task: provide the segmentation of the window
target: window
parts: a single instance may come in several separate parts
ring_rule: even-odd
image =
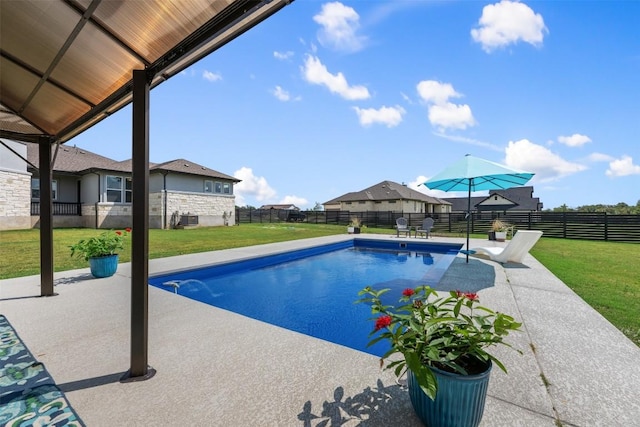
[[[118,203],[122,202],[123,182],[123,178],[118,176],[106,176],[106,182],[107,202],[113,202]]]
[[[215,182],[215,188],[214,192],[217,193],[222,193],[222,184],[219,182]]]
[[[119,176],[106,175],[106,182],[107,202],[122,203],[132,203],[132,178],[128,177],[124,178]]]
[[[38,199],[40,198],[40,186],[39,179],[37,178],[32,178],[31,183],[31,198]],[[53,179],[52,184],[52,198],[53,200],[57,200],[57,181]]]
[[[363,201],[359,201],[358,204],[364,204],[367,202]]]
[[[396,202],[396,200],[391,200],[387,202],[390,204],[395,204]]]
[[[226,194],[230,194],[231,192],[231,187],[229,183],[224,183],[223,186],[223,193]]]
[[[125,177],[125,202],[127,203],[131,203],[132,201],[132,179],[127,177],[126,179]]]
[[[213,181],[207,180],[205,180],[204,183],[204,192],[207,193],[213,193]]]

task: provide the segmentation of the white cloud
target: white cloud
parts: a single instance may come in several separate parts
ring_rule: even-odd
[[[588,160],[592,162],[609,162],[615,159],[612,156],[601,153],[594,152],[588,156]]]
[[[357,107],[352,107],[359,117],[359,121],[362,126],[368,126],[375,123],[383,124],[390,128],[396,126],[402,122],[402,117],[406,112],[401,106],[389,107],[383,106],[379,109],[370,108],[366,109],[362,109]]]
[[[263,201],[275,198],[277,194],[275,190],[269,186],[267,180],[263,177],[254,176],[252,168],[243,167],[232,174],[234,177],[242,180],[242,181],[234,185],[234,193],[236,196],[236,204],[240,206],[244,205],[245,198],[248,196],[254,197],[257,201]]]
[[[535,173],[535,179],[542,182],[555,180],[587,169],[586,166],[565,160],[545,147],[531,142],[524,139],[514,142],[510,140],[505,151],[505,164],[510,167],[517,169]]]
[[[285,102],[291,100],[291,97],[288,91],[284,90],[281,86],[277,86],[270,92],[279,100]]]
[[[218,73],[211,72],[211,71],[206,70],[202,72],[202,77],[206,80],[213,82],[217,81],[222,80],[222,75]]]
[[[331,92],[339,95],[345,99],[350,100],[357,100],[368,99],[370,96],[368,89],[363,86],[350,86],[344,76],[341,72],[335,75],[330,73],[317,57],[311,55],[307,55],[302,70],[304,79],[310,83],[324,86],[328,88]]]
[[[535,13],[528,5],[515,1],[503,0],[498,3],[485,6],[478,23],[480,28],[471,29],[471,35],[474,41],[481,43],[483,50],[489,53],[498,48],[523,41],[535,46],[542,45],[544,35],[548,32],[541,15]]]
[[[325,47],[341,51],[354,52],[362,49],[367,38],[357,34],[359,26],[359,15],[353,8],[346,6],[339,2],[331,2],[323,4],[321,12],[313,17],[313,20],[322,27],[318,33],[318,41]]]
[[[465,104],[462,105],[450,103],[446,103],[429,106],[428,113],[429,120],[433,126],[437,126],[440,130],[449,129],[465,129],[468,127],[474,126],[476,123],[469,106]]]
[[[570,136],[558,136],[558,142],[566,145],[570,147],[579,147],[593,141],[588,136],[579,134],[574,134]]]
[[[609,163],[609,169],[606,171],[606,175],[612,177],[618,177],[632,175],[640,175],[640,165],[634,165],[632,157],[624,155],[619,159],[614,160]]]
[[[411,105],[413,105],[413,101],[409,96],[402,92],[400,94],[404,101]]]
[[[422,101],[428,104],[428,118],[432,125],[438,127],[442,133],[445,129],[464,129],[475,125],[476,123],[469,105],[463,104],[456,104],[449,102],[450,98],[458,98],[463,96],[456,91],[450,83],[444,83],[433,80],[426,80],[418,83],[417,88],[418,94]]]
[[[298,207],[301,208],[306,206],[309,205],[309,201],[306,199],[301,197],[290,195],[288,195],[278,202],[280,204],[293,204]]]
[[[283,52],[274,51],[273,54],[276,59],[282,60],[286,60],[291,58],[294,54],[295,53],[291,51]]]
[[[460,142],[465,143],[471,145],[478,146],[492,150],[502,152],[504,148],[491,143],[486,142],[471,138],[461,136],[457,135],[452,135],[440,132],[434,132],[433,134],[440,137],[456,142]]]
[[[456,92],[452,85],[449,83],[442,83],[438,81],[430,80],[418,82],[417,89],[418,93],[422,100],[428,103],[437,104],[444,104],[448,102],[450,98],[457,98],[463,96]]]

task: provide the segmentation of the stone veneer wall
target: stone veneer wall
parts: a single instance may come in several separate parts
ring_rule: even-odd
[[[177,217],[179,221],[181,215],[198,215],[198,226],[212,226],[235,225],[235,197],[215,194],[210,194],[176,191],[165,191],[167,192],[150,193],[150,228],[161,228],[163,215],[165,215],[167,228],[173,227],[171,220],[173,214],[177,212]],[[164,197],[166,194],[166,213],[164,209],[165,203]]]
[[[97,228],[112,229],[123,228],[132,226],[132,204],[110,203],[101,203],[82,206],[82,216],[85,227],[96,228],[96,208],[98,217],[97,222]]]
[[[31,174],[4,170],[0,170],[0,188],[3,188],[0,192],[0,230],[19,229],[26,229],[31,228],[30,204],[31,200]]]

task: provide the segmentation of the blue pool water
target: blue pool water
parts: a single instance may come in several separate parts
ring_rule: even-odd
[[[374,328],[369,305],[353,303],[358,299],[358,292],[366,286],[393,289],[388,293],[389,303],[395,304],[405,288],[427,284],[436,285],[457,254],[461,245],[405,243],[371,240],[356,239],[350,241],[221,265],[150,278],[150,284],[173,293],[321,339],[379,356],[388,350],[388,343],[382,342],[368,348],[369,334]]]

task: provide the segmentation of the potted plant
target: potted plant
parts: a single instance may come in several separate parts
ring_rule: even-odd
[[[381,298],[390,289],[374,290],[369,286],[359,292],[361,298],[358,302],[370,304],[372,312],[375,316],[375,327],[371,334],[370,346],[382,340],[388,340],[391,347],[381,358],[381,367],[385,360],[398,353],[402,356],[389,359],[386,369],[393,369],[398,377],[407,374],[409,393],[412,404],[419,418],[430,427],[445,426],[477,426],[482,418],[491,368],[493,363],[506,372],[504,365],[485,349],[498,344],[509,346],[503,339],[511,331],[518,330],[521,325],[510,316],[479,305],[479,299],[477,293],[450,292],[442,296],[428,286],[420,286],[414,289],[405,289],[399,299],[399,307],[383,304]]]
[[[131,232],[131,228],[127,228],[123,231],[113,231],[115,230],[106,231],[97,236],[86,239],[82,239],[75,244],[70,246],[72,257],[76,256],[88,260],[92,275],[98,278],[111,276],[116,273],[118,262],[118,256],[117,251],[123,249],[124,237]]]
[[[504,242],[506,239],[507,230],[510,228],[510,225],[504,222],[499,219],[495,219],[492,223],[492,229],[495,238],[489,240],[494,240]]]
[[[352,216],[350,223],[348,227],[348,233],[351,234],[360,234],[361,230],[361,222],[359,218],[354,216],[353,218]]]

